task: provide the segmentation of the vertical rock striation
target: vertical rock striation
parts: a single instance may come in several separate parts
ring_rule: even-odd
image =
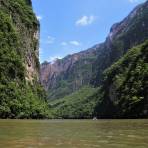
[[[42,88],[38,82],[39,80],[39,70],[40,66],[39,61],[39,23],[35,15],[32,10],[31,0],[0,0],[0,93],[0,118],[39,118],[48,117],[45,109],[49,110],[48,109],[45,102],[45,94]]]
[[[40,76],[41,82],[45,88],[49,93],[49,98],[53,98],[51,99],[62,97],[71,93],[74,92],[82,87],[82,86],[87,85],[89,84],[92,76],[92,65],[96,58],[96,46],[92,48],[82,52],[71,55],[69,55],[62,59],[58,59],[55,61],[51,63],[45,62],[41,65]]]

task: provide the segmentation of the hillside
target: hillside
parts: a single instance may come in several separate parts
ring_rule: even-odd
[[[75,119],[74,118],[78,119],[82,119],[93,118],[94,114],[94,109],[96,105],[97,101],[97,99],[96,97],[92,98],[92,94],[93,95],[98,92],[98,89],[96,88],[92,88],[88,86],[84,86],[84,87],[77,91],[63,98],[50,101],[49,102],[50,111],[54,118]]]
[[[148,117],[148,41],[146,41],[146,42],[139,46],[135,47],[128,51],[128,53],[124,56],[117,62],[104,72],[104,79],[103,84],[101,89],[98,93],[102,94],[98,99],[98,103],[95,111],[98,117],[101,118],[133,118]],[[96,96],[94,94],[94,96],[92,98]]]
[[[97,45],[85,51],[68,56],[60,60],[56,60],[54,63],[50,63],[46,62],[41,65],[40,78],[41,76],[41,82],[47,91],[49,99],[58,99],[70,94],[78,90],[84,86],[89,85],[92,87],[97,87],[102,84],[103,76],[103,71],[110,66],[119,59],[131,48],[139,44],[144,42],[148,37],[148,0],[144,3],[139,5],[124,19],[120,22],[115,24],[111,27],[109,35],[107,37],[105,42]]]
[[[125,55],[114,64],[110,68],[106,69],[103,75],[104,79],[100,88],[93,88],[86,86],[75,92],[70,95],[68,95],[63,98],[49,101],[50,110],[53,117],[58,118],[91,118],[95,117],[100,118],[148,118],[148,40],[146,42],[129,50]]]
[[[94,47],[85,51],[71,55],[69,55],[62,59],[57,59],[54,63],[50,63],[46,62],[42,64],[41,63],[40,78],[41,82],[46,90],[48,91],[48,98],[51,99],[57,99],[63,97],[72,93],[81,88],[82,86],[90,84],[90,82],[92,75],[92,65],[96,58],[97,51],[96,50],[96,46],[94,46]]]
[[[48,110],[47,105],[45,99],[45,92],[39,83],[38,84],[39,78],[39,63],[38,56],[39,48],[38,50],[39,30],[39,23],[36,18],[32,10],[31,1],[29,0],[0,0],[0,93],[0,118],[46,118],[48,115]]]
[[[99,118],[139,118],[148,117],[148,80],[148,25],[148,1],[139,5],[122,21],[113,25],[104,43],[98,44],[84,51],[70,55],[69,55],[62,59],[58,59],[52,63],[44,62],[40,68],[39,59],[39,35],[40,25],[34,13],[33,13],[31,0],[16,0],[15,2],[12,0],[0,0],[0,82],[0,118],[84,118],[92,118],[96,116]],[[39,80],[45,89],[40,85]]]
[[[146,40],[148,39],[148,1],[138,6],[122,21],[112,26],[111,30],[105,42],[101,44],[95,45],[95,51],[94,57],[95,57],[89,65],[91,68],[87,69],[86,73],[91,71],[91,76],[89,79],[89,83],[87,83],[87,90],[85,85],[82,84],[80,89],[71,91],[71,87],[64,82],[69,80],[66,78],[79,75],[83,72],[83,68],[86,64],[77,62],[70,67],[74,71],[65,70],[62,74],[60,73],[56,78],[56,75],[52,78],[57,80],[56,84],[61,81],[55,78],[64,79],[63,83],[57,87],[50,89],[51,85],[50,85],[48,90],[49,98],[49,104],[51,108],[51,112],[57,117],[68,118],[91,118],[96,115],[99,118],[135,118],[146,117],[148,116],[147,105],[148,92],[147,91],[147,79],[148,75],[147,66],[147,46],[148,44]],[[67,87],[66,91],[62,94],[57,94],[65,87]],[[54,64],[46,63],[46,65],[53,65],[58,63],[57,60]],[[72,81],[79,80],[76,76],[75,79],[71,79]],[[64,57],[63,61],[67,64],[67,62]],[[77,71],[76,67],[82,67]],[[83,60],[81,55],[79,61]],[[84,53],[94,48],[88,50],[82,52]],[[92,87],[97,86],[96,89]],[[69,75],[64,75],[68,73],[69,72]],[[87,63],[88,58],[85,62]],[[61,66],[59,63],[59,67]],[[144,43],[141,45],[139,44]],[[48,73],[47,76],[48,79]]]
[[[146,1],[146,2],[139,5],[122,21],[113,25],[111,28],[110,32],[105,42],[100,48],[101,52],[97,55],[97,59],[95,62],[93,70],[94,78],[93,76],[92,84],[96,86],[100,85],[103,79],[102,75],[104,70],[110,66],[125,54],[128,50],[129,49],[137,45],[143,43],[147,38],[148,40],[148,1]]]

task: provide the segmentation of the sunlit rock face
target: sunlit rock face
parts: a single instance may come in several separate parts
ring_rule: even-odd
[[[75,91],[85,85],[89,85],[98,86],[102,83],[103,79],[103,74],[104,70],[111,66],[115,62],[119,59],[131,48],[145,41],[148,37],[148,0],[144,3],[139,5],[125,18],[120,22],[113,25],[110,30],[109,34],[106,39],[104,43],[99,44],[93,47],[88,50],[72,55],[68,56],[63,59],[54,61],[53,63],[46,62],[41,65],[40,76],[41,82],[45,88],[49,93],[49,98],[57,98],[62,97]]]
[[[21,47],[18,49],[21,54],[23,58],[24,65],[26,68],[26,80],[31,81],[34,79],[39,79],[39,26],[40,28],[39,23],[35,15],[33,14],[32,9],[32,4],[31,0],[22,0],[18,2],[13,3],[13,5],[11,4],[12,2],[11,0],[0,0],[0,5],[2,9],[8,10],[9,14],[13,24],[15,27],[19,37],[21,44],[20,42]],[[27,5],[25,4],[26,2],[27,4]],[[23,10],[22,8],[23,5]]]
[[[92,81],[92,84],[96,86],[99,86],[101,83],[103,79],[102,75],[104,70],[110,66],[126,53],[132,47],[144,42],[147,38],[148,40],[148,1],[147,1],[144,3],[139,5],[124,19],[121,22],[117,23],[116,23],[111,27],[110,32],[106,39],[106,41],[96,50],[100,50],[103,52],[99,52],[95,65],[94,70],[94,77]]]
[[[69,55],[62,59],[56,59],[55,61],[51,62],[43,62],[45,63],[41,64],[40,77],[41,82],[45,88],[46,90],[53,91],[58,91],[62,86],[64,89],[63,95],[61,91],[61,96],[71,93],[77,90],[82,86],[84,85],[88,85],[90,82],[90,81],[92,74],[92,65],[96,58],[96,47],[94,47],[92,48],[82,52],[71,55]]]
[[[26,49],[24,50],[26,50],[25,55],[25,64],[27,72],[26,75],[26,79],[30,81],[32,81],[35,77],[38,81],[39,79],[39,46],[38,42],[39,38],[39,26],[37,25],[35,26],[33,26],[35,27],[30,29],[30,34],[26,34],[24,38],[25,42],[26,42],[25,45]]]
[[[42,108],[42,105],[45,104],[46,94],[41,86],[39,82],[39,65],[40,67],[39,60],[39,23],[34,13],[31,5],[31,1],[23,0],[0,0],[0,118],[25,118],[25,119],[46,117],[49,115],[43,113],[45,109],[41,110],[38,108]]]

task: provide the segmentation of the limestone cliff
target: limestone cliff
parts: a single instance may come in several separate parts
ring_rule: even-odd
[[[38,61],[39,53],[38,47],[39,37],[39,23],[32,9],[31,2],[30,0],[0,0],[0,118],[44,118],[48,117],[48,108],[45,99],[45,93],[43,89],[38,82],[39,78],[39,59]]]
[[[97,93],[101,95],[98,98],[98,103],[95,110],[96,114],[99,118],[147,118],[148,116],[148,41],[145,41],[144,43],[131,49],[119,60],[109,68],[105,71],[103,84],[100,91]]]
[[[58,60],[53,63],[46,62],[41,65],[41,69],[40,73],[41,81],[44,87],[48,90],[49,98],[57,98],[62,97],[73,92],[77,90],[85,85],[89,85],[98,86],[102,83],[103,79],[103,73],[105,69],[109,67],[115,62],[123,56],[130,48],[143,42],[148,38],[148,0],[144,3],[139,5],[125,18],[120,22],[113,25],[110,30],[109,34],[106,39],[104,43],[96,45],[88,50],[63,58],[62,60]]]
[[[106,41],[97,49],[102,51],[97,55],[97,59],[94,65],[95,65],[93,69],[94,77],[92,81],[92,84],[96,86],[99,86],[101,83],[103,79],[102,75],[104,70],[110,66],[120,58],[132,47],[142,43],[147,39],[148,39],[148,1],[146,1],[146,2],[139,5],[124,19],[120,22],[115,24],[112,26],[109,34],[106,39]]]
[[[20,52],[23,58],[24,64],[26,68],[26,80],[32,81],[35,78],[39,79],[38,71],[39,73],[39,48],[38,44],[39,40],[39,23],[36,18],[32,11],[32,9],[31,0],[20,0],[19,4],[17,1],[9,0],[0,0],[0,7],[1,9],[6,11],[7,9],[10,18],[13,24],[16,28],[16,31],[20,39],[20,44],[21,46],[18,52]],[[24,4],[22,3],[26,3],[26,5]]]
[[[40,76],[41,82],[46,89],[49,93],[49,98],[57,98],[62,97],[67,94],[69,94],[77,90],[83,86],[83,85],[87,85],[90,83],[90,79],[92,75],[92,63],[95,61],[96,57],[96,46],[94,46],[94,47],[85,51],[71,55],[69,55],[62,59],[58,59],[52,63],[50,63],[46,62],[41,65]]]
[[[92,75],[92,79],[91,84],[94,86],[98,86],[99,88],[84,87],[75,92],[60,99],[51,100],[49,102],[54,114],[58,117],[67,118],[92,118],[95,116],[98,118],[148,118],[148,41],[146,41],[148,38],[148,1],[139,5],[124,19],[120,22],[113,25],[111,28],[110,32],[105,41],[105,42],[96,46],[96,60],[91,65],[93,66],[93,70],[91,70]],[[85,63],[76,63],[73,72],[68,74],[73,76],[77,74],[76,65],[83,67]],[[52,93],[57,93],[56,88],[53,92],[51,89]],[[80,68],[79,74],[81,72],[82,68]],[[63,88],[63,85],[57,89]],[[49,90],[49,94],[51,93]]]

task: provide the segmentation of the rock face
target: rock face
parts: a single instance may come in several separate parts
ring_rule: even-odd
[[[96,61],[94,65],[96,66],[93,69],[94,77],[92,81],[92,84],[96,86],[99,86],[101,83],[103,79],[102,75],[104,70],[110,66],[126,53],[130,48],[144,42],[148,37],[148,1],[146,1],[146,2],[137,6],[124,20],[119,23],[114,24],[111,28],[110,32],[103,45],[97,49],[103,51],[99,53]]]
[[[32,9],[31,2],[30,0],[0,0],[0,118],[44,118],[48,116],[47,113],[48,109],[45,102],[45,93],[41,86],[38,82],[39,78],[39,63],[38,56],[39,49],[38,51],[39,29],[39,23]]]
[[[82,52],[71,55],[69,55],[66,57],[62,59],[58,59],[52,63],[50,63],[46,62],[41,65],[40,76],[40,78],[41,82],[46,89],[47,90],[48,90],[50,94],[51,91],[50,97],[52,98],[57,97],[57,98],[73,92],[77,90],[82,86],[84,85],[88,85],[90,83],[90,79],[92,75],[92,63],[95,61],[96,57],[96,47],[94,47],[92,48]]]
[[[148,40],[143,43],[144,44],[138,46],[131,49],[119,60],[104,72],[105,78],[103,84],[99,93],[103,95],[98,96],[98,103],[95,110],[96,114],[99,118],[147,118],[148,116]]]
[[[146,5],[146,7],[141,4],[137,6],[124,20],[120,22],[115,24],[112,26],[109,34],[108,37],[111,42],[117,38],[118,38],[119,35],[128,31],[129,27],[129,25],[133,25],[131,24],[132,20],[136,17],[139,17],[141,14],[144,8],[145,10],[147,7]]]
[[[37,79],[39,79],[39,38],[39,23],[36,18],[34,14],[31,13],[32,9],[31,0],[21,0],[20,3],[21,3],[19,6],[17,2],[13,2],[9,0],[8,1],[4,0],[0,0],[0,7],[3,9],[9,9],[9,13],[10,17],[11,18],[13,23],[16,27],[20,39],[21,48],[17,50],[19,50],[19,51],[22,55],[25,67],[26,67],[26,80],[31,81],[36,78]],[[22,11],[21,4],[25,2],[26,2],[27,5],[23,5],[23,9]],[[28,16],[28,14],[30,11],[30,16]],[[13,8],[16,7],[16,9]]]
[[[65,57],[64,59],[55,61],[54,63],[50,63],[46,62],[41,65],[40,78],[41,76],[41,82],[48,92],[50,98],[57,98],[62,97],[75,91],[85,85],[89,85],[98,86],[102,83],[103,77],[103,71],[110,66],[124,55],[130,48],[143,42],[148,38],[148,0],[144,3],[139,5],[122,21],[113,25],[107,38],[105,42],[97,45],[90,49],[86,51],[69,56]]]
[[[101,83],[101,90],[97,93],[101,95],[98,97],[98,103],[95,110],[96,113],[99,118],[131,118],[148,117],[148,110],[147,106],[148,102],[147,82],[148,73],[147,69],[148,69],[147,65],[148,61],[147,62],[148,42],[146,41],[148,38],[148,0],[146,2],[138,6],[120,23],[115,24],[111,29],[111,31],[105,42],[104,47],[102,47],[103,51],[98,57],[96,61],[97,69],[95,68],[94,70],[96,74],[95,78],[93,80],[93,84],[98,87]],[[146,42],[140,46],[136,46],[144,42]]]

